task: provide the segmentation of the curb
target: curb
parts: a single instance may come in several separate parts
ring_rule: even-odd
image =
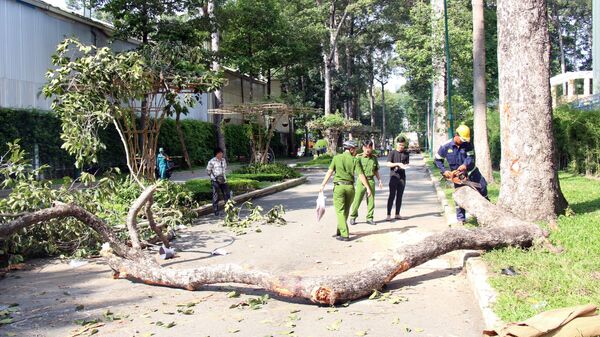
[[[441,188],[439,180],[434,178],[434,176],[430,169],[426,163],[425,167],[426,171],[429,175],[431,182],[434,187],[436,191],[437,197],[441,204],[448,227],[449,226],[456,222],[454,215],[455,210],[450,207],[446,198],[445,194]]]
[[[487,266],[480,256],[480,252],[473,250],[463,250],[450,253],[451,257],[459,262],[465,271],[471,289],[476,299],[483,317],[486,330],[492,330],[503,325],[503,321],[496,315],[492,308],[493,305],[496,301],[497,295],[495,291],[488,282],[488,270]],[[454,221],[453,210],[449,205],[444,192],[441,188],[439,181],[435,179],[428,165],[426,165],[426,170],[429,175],[445,214],[446,220],[449,227]]]
[[[290,180],[270,186],[266,188],[250,192],[236,196],[232,199],[237,203],[244,202],[251,199],[254,199],[266,196],[291,188],[298,186],[307,182],[307,176],[302,176],[302,177]],[[209,214],[213,212],[212,204],[208,204],[193,210],[199,216],[205,215]],[[223,207],[225,202],[221,201],[219,203],[219,207]]]

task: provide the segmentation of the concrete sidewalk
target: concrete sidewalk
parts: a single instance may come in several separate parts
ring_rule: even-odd
[[[128,281],[111,279],[109,270],[100,259],[75,269],[60,261],[40,261],[33,270],[15,272],[0,281],[0,304],[18,303],[22,313],[14,316],[16,322],[0,329],[21,336],[65,336],[79,327],[73,323],[75,319],[102,317],[107,309],[126,318],[112,322],[104,321],[105,325],[98,328],[98,336],[188,336],[382,336],[442,336],[479,337],[483,328],[482,316],[461,269],[462,264],[445,255],[397,276],[387,287],[388,297],[381,300],[364,299],[334,308],[317,306],[302,300],[282,298],[271,299],[258,310],[234,307],[242,301],[264,295],[264,291],[253,287],[234,285],[211,286],[196,292],[152,286]],[[315,220],[315,201],[323,173],[309,174],[309,183],[255,201],[266,209],[277,204],[285,205],[288,224],[280,227],[262,226],[261,230],[237,237],[220,225],[220,219],[210,216],[199,219],[197,226],[179,232],[179,238],[172,244],[180,250],[178,258],[162,262],[166,268],[192,268],[199,265],[234,263],[245,267],[304,276],[336,275],[360,270],[387,249],[415,242],[430,234],[448,228],[421,158],[412,156],[402,213],[409,220],[385,222],[388,174],[389,169],[383,168],[385,190],[376,190],[376,227],[364,223],[365,205],[361,206],[358,225],[350,227],[352,242],[339,242],[331,237],[336,228],[331,195],[331,183],[326,190],[328,209],[320,223]],[[229,255],[217,256],[209,253],[217,248],[225,249]],[[241,292],[240,298],[230,298],[226,294],[234,289]],[[194,303],[187,315],[177,306]],[[156,325],[159,321],[165,324],[176,322],[170,329]]]

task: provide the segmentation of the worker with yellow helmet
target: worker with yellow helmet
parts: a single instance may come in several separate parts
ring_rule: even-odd
[[[443,176],[448,179],[452,178],[453,172],[460,171],[471,181],[480,185],[477,189],[481,195],[487,198],[487,183],[485,179],[478,170],[475,164],[475,154],[473,145],[471,142],[470,128],[462,123],[456,130],[454,137],[440,147],[438,151],[435,155],[435,164],[440,170]],[[456,206],[456,216],[459,224],[463,224],[466,219],[465,209]],[[444,158],[448,162],[449,170],[444,166]],[[455,184],[454,188],[462,186]]]

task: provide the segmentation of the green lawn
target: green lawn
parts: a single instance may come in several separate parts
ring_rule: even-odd
[[[537,247],[526,250],[515,248],[503,248],[486,253],[483,257],[490,269],[490,284],[498,291],[498,299],[494,309],[501,319],[508,321],[523,320],[543,311],[562,307],[590,303],[600,305],[600,181],[561,171],[559,175],[562,190],[570,205],[569,216],[560,216],[558,222],[559,230],[551,233],[550,238],[552,243],[565,249],[561,254],[554,254],[543,248]],[[495,203],[498,197],[499,186],[496,182],[489,187],[490,200]],[[512,265],[519,275],[512,277],[500,274],[500,270]],[[445,192],[450,204],[454,206],[451,187],[446,187]],[[495,178],[499,182],[499,176],[496,171]],[[439,171],[435,168],[433,172],[435,176]],[[434,166],[432,162],[428,161],[430,168]]]
[[[499,295],[495,310],[502,319],[508,321],[521,320],[550,309],[587,303],[600,304],[600,181],[567,173],[561,172],[559,176],[562,190],[574,214],[570,216],[560,216],[558,223],[560,230],[551,233],[550,238],[552,243],[565,249],[562,254],[554,254],[540,247],[528,250],[509,248],[493,251],[484,255],[484,259],[488,264],[492,273],[490,284],[498,291]],[[514,277],[502,276],[498,271],[508,266],[512,266],[521,274]]]
[[[317,167],[328,168],[330,163],[331,163],[332,157],[333,156],[327,155],[323,155],[321,156],[316,158],[309,161],[298,163],[297,167]]]

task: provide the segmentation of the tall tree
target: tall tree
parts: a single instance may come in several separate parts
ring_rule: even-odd
[[[218,27],[215,13],[216,11],[216,5],[215,0],[207,0],[207,9],[206,13],[212,28],[211,29],[211,51],[216,54],[218,54],[220,50],[220,33]],[[223,151],[226,156],[226,148],[225,135],[222,129],[222,115],[216,113],[213,117],[213,122],[215,126],[218,145]],[[213,92],[213,106],[216,110],[223,106],[223,98],[222,87]],[[219,59],[215,58],[212,63],[212,71],[221,72],[221,65]]]
[[[551,100],[549,83],[550,69],[550,45],[548,29],[547,4],[545,0],[525,0],[519,1],[499,0],[497,12],[498,16],[498,50],[502,152],[501,165],[501,189],[498,203],[505,209],[526,219],[533,220],[552,220],[567,207],[567,203],[560,189],[554,152],[555,142],[553,137]]]
[[[449,136],[446,122],[447,118],[446,99],[446,87],[447,81],[446,62],[446,57],[444,53],[444,39],[443,28],[444,6],[444,0],[432,0],[432,50],[433,80],[433,104],[434,108],[433,113],[433,148],[435,152],[439,146],[446,142]]]
[[[477,166],[485,179],[489,182],[493,182],[493,171],[488,138],[487,121],[486,75],[485,33],[484,12],[484,0],[472,0],[473,22],[473,99],[474,121],[474,142]]]

